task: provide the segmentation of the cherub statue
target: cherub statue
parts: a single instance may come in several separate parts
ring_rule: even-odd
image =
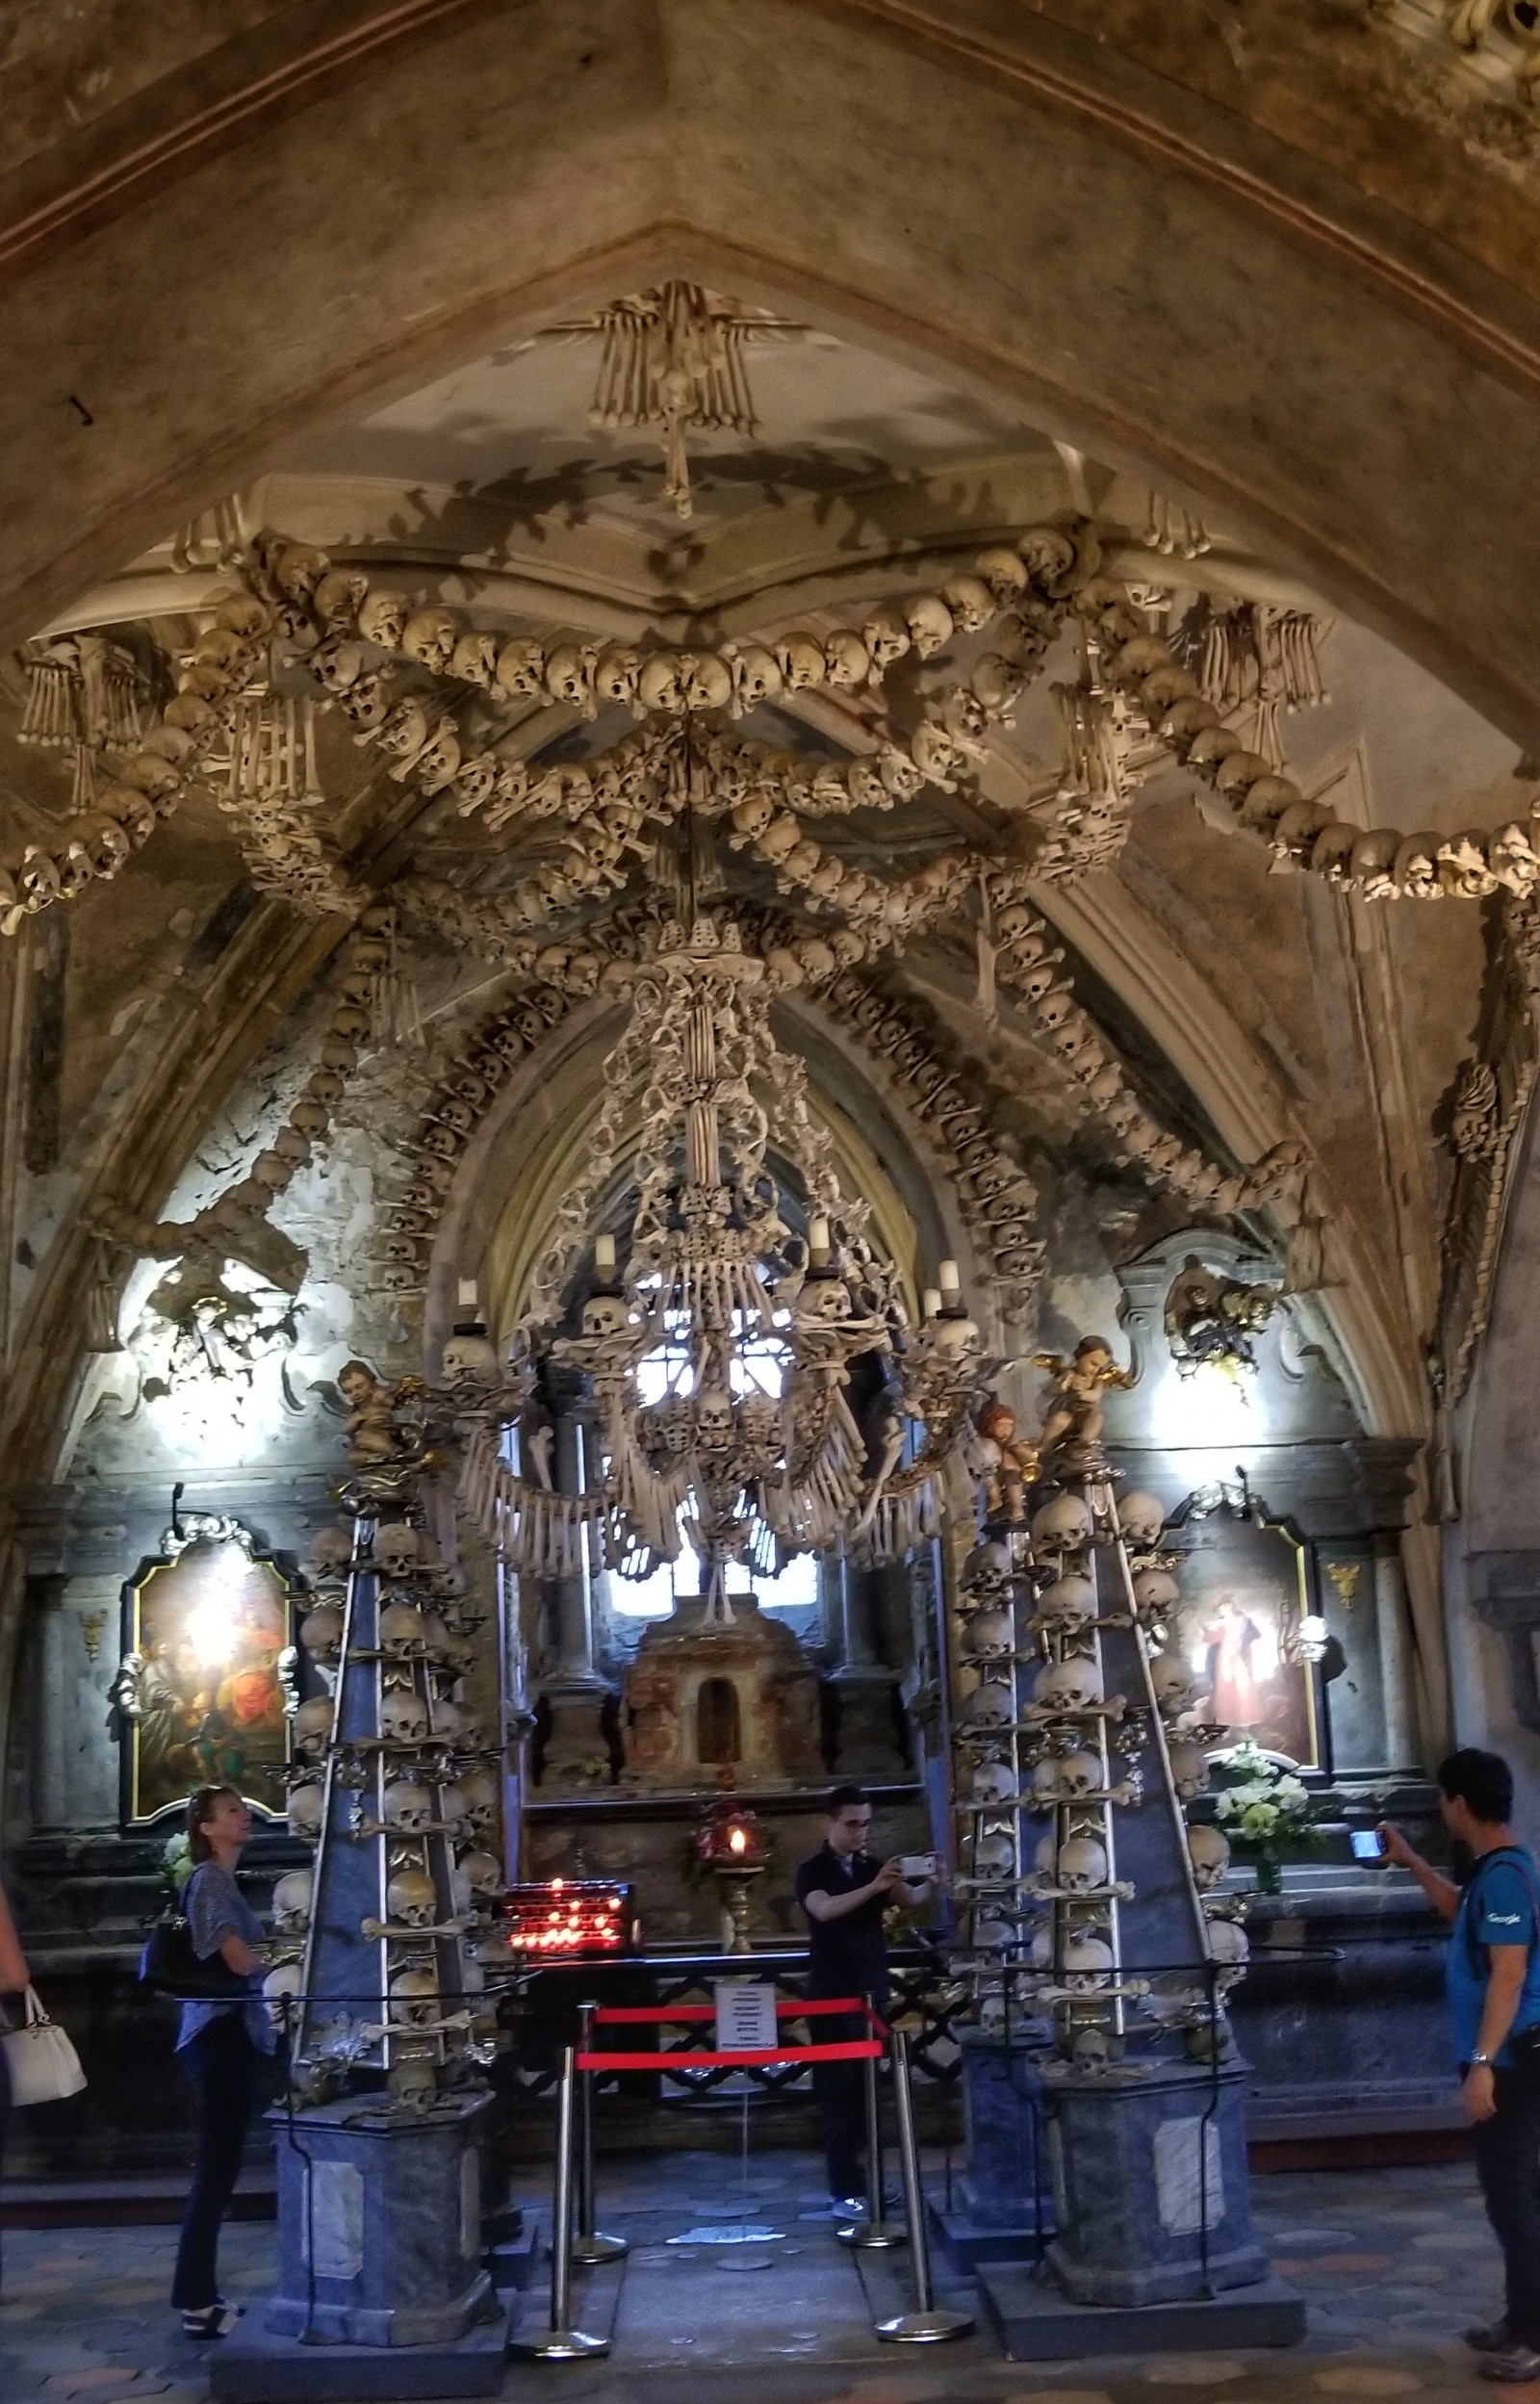
[[[1051,1373],[1056,1391],[1040,1438],[1040,1453],[1045,1456],[1057,1445],[1068,1441],[1077,1447],[1090,1448],[1099,1441],[1106,1422],[1101,1397],[1108,1387],[1127,1388],[1134,1383],[1133,1374],[1118,1369],[1107,1340],[1089,1335],[1081,1340],[1068,1363],[1056,1354],[1035,1355],[1036,1365]]]
[[[1017,1432],[1016,1413],[998,1397],[989,1401],[976,1419],[980,1435],[991,1443],[997,1457],[985,1473],[985,1515],[991,1520],[1002,1518],[1018,1525],[1026,1518],[1025,1496],[1027,1488],[1037,1481],[1040,1468],[1040,1450]]]
[[[402,1433],[396,1421],[397,1395],[363,1360],[351,1359],[338,1373],[336,1384],[350,1408],[344,1427],[352,1460],[363,1466],[393,1460],[403,1449]]]

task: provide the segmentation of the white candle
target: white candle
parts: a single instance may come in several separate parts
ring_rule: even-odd
[[[938,1277],[939,1286],[943,1298],[957,1298],[961,1291],[960,1270],[956,1260],[944,1259],[939,1263]]]
[[[612,1275],[616,1267],[616,1244],[612,1235],[602,1233],[596,1238],[594,1254],[596,1270],[602,1275]]]
[[[827,1259],[831,1247],[831,1230],[829,1219],[821,1214],[810,1219],[808,1232],[809,1251],[815,1259]]]
[[[927,1321],[937,1317],[941,1307],[941,1294],[937,1288],[927,1287],[922,1293],[922,1314]]]
[[[461,1313],[469,1312],[474,1314],[477,1306],[477,1286],[475,1280],[461,1278],[458,1281],[458,1306]]]

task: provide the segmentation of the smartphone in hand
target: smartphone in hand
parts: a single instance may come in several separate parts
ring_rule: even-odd
[[[1377,1829],[1358,1829],[1350,1832],[1349,1841],[1352,1853],[1356,1860],[1366,1862],[1385,1859],[1386,1848],[1383,1837]]]

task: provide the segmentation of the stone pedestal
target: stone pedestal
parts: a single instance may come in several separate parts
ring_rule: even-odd
[[[1264,2281],[1269,2267],[1251,2221],[1244,2113],[1244,2066],[1237,2061],[1215,2070],[1175,2061],[1090,2075],[1066,2072],[1048,2082],[1049,2146],[1058,2230],[1047,2258],[1052,2272],[1072,2303],[1128,2308],[1191,2300]]]
[[[276,2294],[210,2357],[215,2394],[227,2400],[301,2392],[283,2365],[307,2365],[302,2392],[329,2397],[495,2393],[500,2374],[507,2327],[481,2262],[481,2137],[490,2100],[482,2095],[449,2095],[411,2119],[392,2112],[383,2097],[359,2095],[295,2113],[273,2112],[278,2176],[279,2269]]]
[[[955,2184],[950,2208],[933,2198],[930,2216],[954,2268],[970,2273],[981,2263],[1038,2260],[1055,2232],[1054,2208],[1050,2178],[1044,2081],[1028,2057],[1021,2033],[1005,2040],[972,2029],[961,2032],[968,2168]],[[1032,2035],[1040,2043],[1043,2031],[1035,2029]]]

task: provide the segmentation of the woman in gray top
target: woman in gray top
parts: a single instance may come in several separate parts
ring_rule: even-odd
[[[250,1813],[235,1789],[216,1785],[197,1790],[188,1804],[189,1844],[193,1865],[183,1899],[193,1950],[202,1961],[218,1956],[245,1985],[228,2001],[184,2003],[177,2048],[196,2082],[199,2099],[199,2133],[171,2296],[189,2337],[221,2339],[236,2325],[240,2313],[218,2294],[217,2259],[219,2229],[237,2180],[255,2094],[259,2058],[275,2051],[275,2035],[260,1993],[262,1926],[236,1885],[235,1871],[251,1831]]]

